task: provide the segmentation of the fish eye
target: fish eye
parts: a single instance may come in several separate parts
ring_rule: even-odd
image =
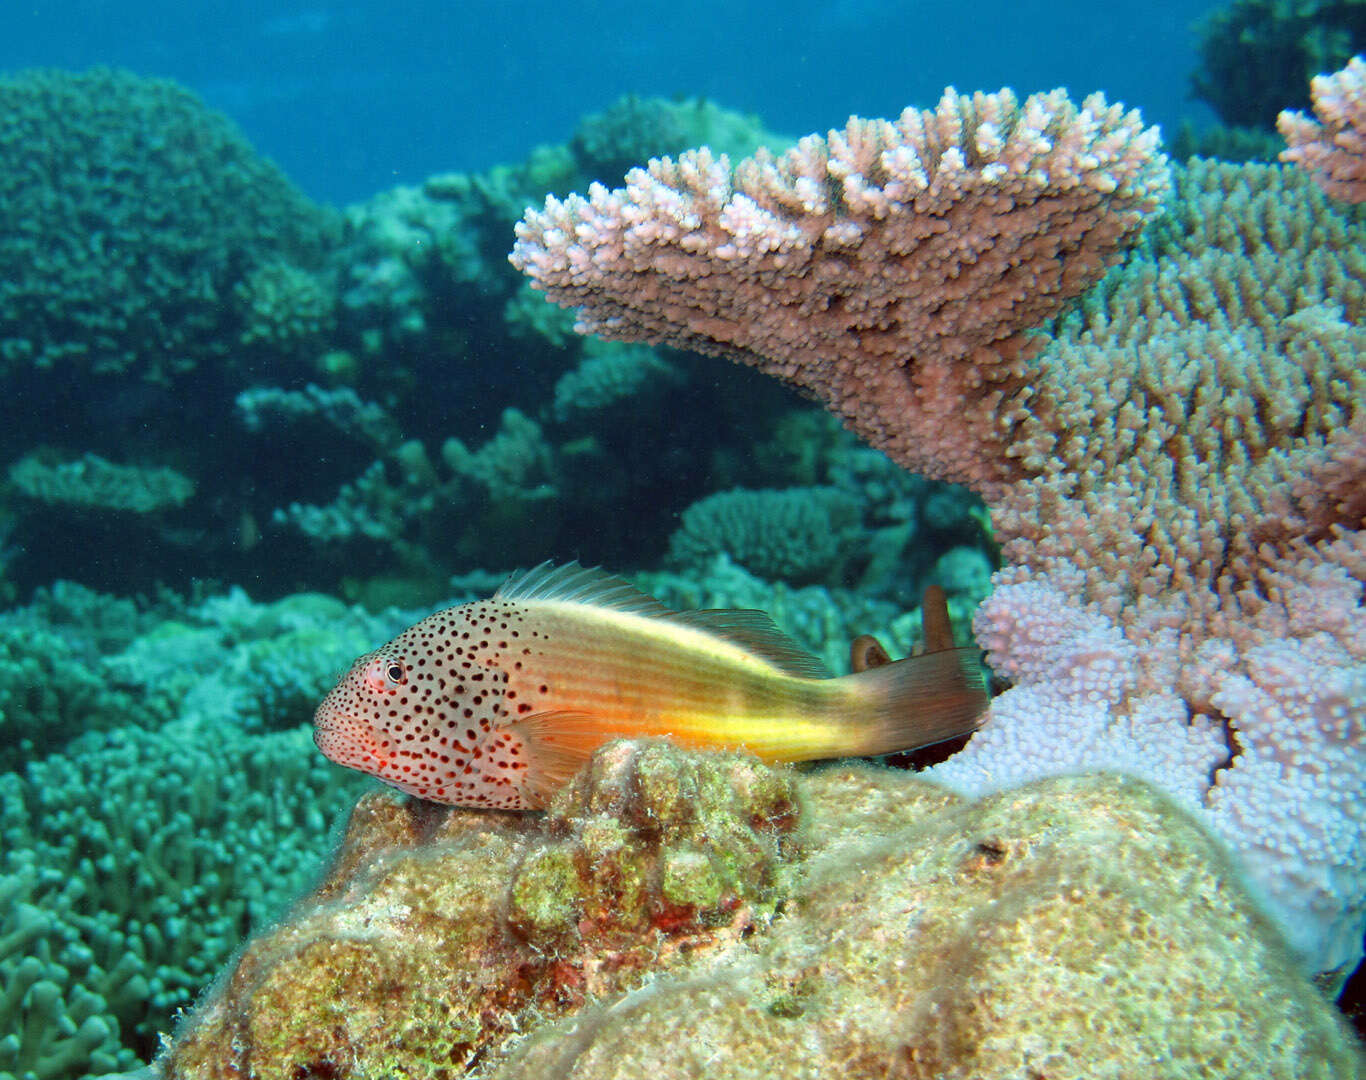
[[[390,691],[404,681],[406,670],[401,662],[376,656],[371,660],[365,672],[365,681],[370,690],[377,693]]]

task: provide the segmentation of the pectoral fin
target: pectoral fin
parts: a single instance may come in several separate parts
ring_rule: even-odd
[[[524,716],[507,728],[521,739],[527,758],[528,766],[523,784],[531,802],[543,809],[554,795],[587,761],[602,743],[629,733],[617,730],[591,714],[568,711],[549,711]]]

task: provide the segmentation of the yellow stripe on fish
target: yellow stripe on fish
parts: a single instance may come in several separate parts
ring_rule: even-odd
[[[757,610],[672,611],[618,577],[573,563],[558,567],[548,563],[512,576],[492,598],[439,611],[357,661],[322,702],[315,715],[315,743],[331,761],[369,773],[418,797],[458,806],[540,809],[597,747],[616,737],[659,736],[693,748],[743,748],[770,762],[886,754],[961,736],[978,725],[988,701],[975,649],[946,650],[835,678]]]

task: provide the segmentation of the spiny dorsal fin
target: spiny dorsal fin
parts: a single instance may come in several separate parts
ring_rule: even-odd
[[[742,648],[785,673],[808,678],[830,678],[829,670],[784,633],[762,611],[742,609],[712,609],[684,612],[675,611],[621,578],[597,568],[586,568],[574,561],[560,566],[547,561],[531,569],[514,573],[495,594],[495,599],[573,603],[672,622],[708,633]]]
[[[535,600],[581,604],[644,616],[665,617],[676,613],[625,580],[596,567],[587,568],[574,561],[560,566],[547,561],[531,569],[513,573],[495,594],[495,599],[530,601]]]

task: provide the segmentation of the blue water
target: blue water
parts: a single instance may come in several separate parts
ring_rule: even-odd
[[[513,4],[498,0],[278,4],[254,0],[65,0],[42,3],[9,1],[0,12],[0,70],[31,66],[123,65],[141,74],[175,77],[237,120],[252,141],[314,198],[342,204],[440,171],[471,170],[520,159],[537,143],[563,141],[582,114],[604,107],[624,93],[704,95],[729,108],[760,114],[772,130],[799,135],[841,124],[848,115],[889,116],[911,103],[930,104],[947,84],[966,90],[1012,87],[1024,93],[1064,84],[1075,96],[1101,89],[1171,130],[1183,117],[1203,121],[1209,110],[1187,98],[1188,75],[1195,64],[1193,22],[1217,5],[1206,0],[1157,0],[1144,4],[1095,3],[1091,0],[982,0],[961,4],[857,0],[800,0],[778,4],[704,0],[682,3],[538,0]]]

